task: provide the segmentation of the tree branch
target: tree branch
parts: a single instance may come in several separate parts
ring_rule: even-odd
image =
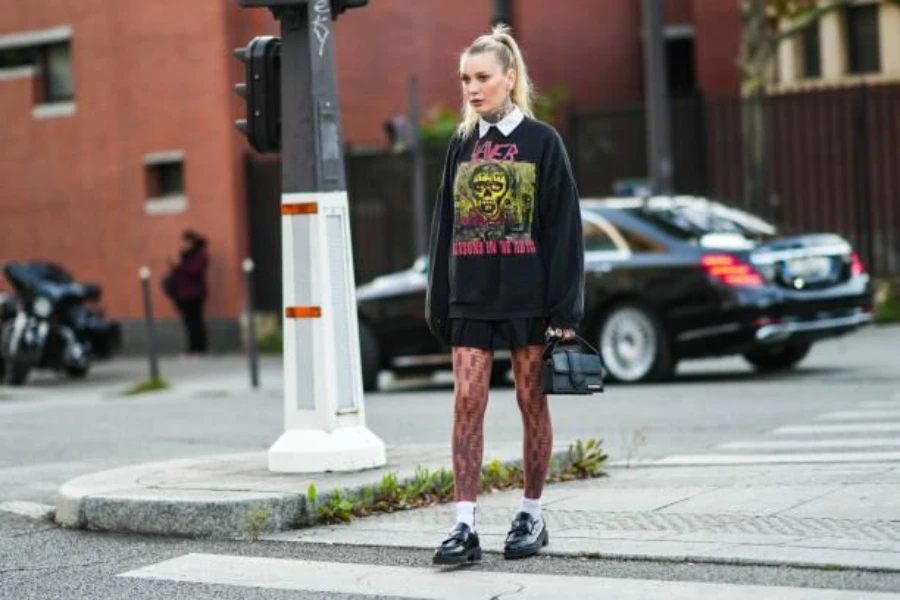
[[[815,22],[827,14],[837,9],[842,8],[852,3],[852,0],[835,0],[828,5],[811,7],[793,16],[785,15],[785,17],[794,19],[790,27],[777,33],[774,39],[777,44],[802,32]],[[889,0],[891,1],[900,4],[900,0]]]

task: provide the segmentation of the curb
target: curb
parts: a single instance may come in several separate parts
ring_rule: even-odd
[[[314,525],[317,519],[311,510],[305,492],[228,490],[176,488],[143,484],[141,480],[166,471],[207,468],[233,460],[244,461],[259,454],[242,454],[229,457],[189,459],[145,464],[99,472],[71,480],[60,488],[55,501],[55,522],[63,527],[108,532],[219,539],[254,539],[261,534],[270,534]],[[363,489],[379,483],[385,474],[394,473],[400,485],[405,485],[415,478],[415,467],[373,469],[345,474],[359,479],[350,485],[333,485],[326,481],[316,482],[318,499],[325,499],[338,490],[347,495],[358,495]],[[513,460],[499,460],[504,467],[521,466],[521,458]],[[568,451],[553,452],[552,460],[566,461]],[[298,475],[298,482],[304,482],[309,475]]]

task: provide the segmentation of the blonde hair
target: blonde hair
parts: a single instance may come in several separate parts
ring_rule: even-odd
[[[461,65],[468,56],[490,51],[494,53],[505,72],[512,68],[517,74],[515,86],[511,91],[511,100],[527,117],[535,118],[532,107],[534,91],[523,56],[517,43],[511,34],[511,30],[507,25],[499,24],[492,28],[491,33],[479,37],[467,48],[461,54],[460,61]],[[463,97],[462,120],[458,128],[458,132],[462,137],[471,134],[479,120],[479,115]]]

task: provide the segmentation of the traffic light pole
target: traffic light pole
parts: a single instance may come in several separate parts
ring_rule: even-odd
[[[335,68],[333,6],[336,0],[239,0],[243,6],[269,6],[281,24],[281,70],[282,242],[284,320],[284,403],[285,431],[268,452],[268,467],[275,472],[315,472],[355,470],[385,465],[385,443],[365,427],[365,418],[352,252]]]

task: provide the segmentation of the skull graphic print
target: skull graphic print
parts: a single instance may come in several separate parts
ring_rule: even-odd
[[[454,253],[458,255],[507,254],[532,253],[534,247],[531,233],[534,209],[535,187],[535,164],[526,162],[475,160],[458,165],[455,182]]]

